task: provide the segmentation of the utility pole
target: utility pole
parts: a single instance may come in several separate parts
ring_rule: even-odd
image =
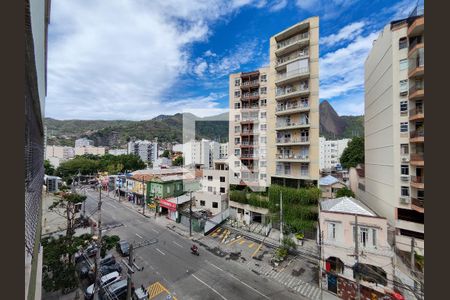
[[[190,199],[189,216],[189,224],[190,222],[189,231],[189,236],[192,237],[192,191],[190,191]]]
[[[102,203],[101,198],[101,185],[99,191],[98,214],[98,224],[97,228],[98,228],[97,250],[95,261],[95,272],[94,293],[94,300],[99,300],[100,278],[101,273],[99,269],[100,266],[99,266],[101,250],[102,229],[101,228],[101,207]]]
[[[146,205],[145,201],[146,203],[145,198],[145,190],[144,175],[142,178],[142,183],[143,199],[143,214],[145,217],[145,207]]]
[[[360,300],[361,299],[360,290],[360,277],[359,279],[360,274],[359,269],[360,269],[359,262],[359,248],[358,229],[358,223],[357,214],[355,214],[355,234],[354,232],[355,240],[355,254],[354,252],[356,263],[356,281],[357,287],[356,300]]]
[[[282,191],[280,191],[280,244],[282,243],[283,237],[283,216],[282,199]]]
[[[131,300],[131,291],[132,279],[132,275],[134,272],[132,268],[133,264],[133,244],[130,244],[129,251],[129,259],[127,267],[128,268],[127,285],[127,295],[126,300]]]
[[[415,277],[415,240],[413,236],[411,239],[411,270],[414,277]]]
[[[321,294],[320,299],[323,299],[323,291],[322,266],[323,262],[322,261],[322,247],[323,231],[320,231],[320,227],[319,229],[319,257],[319,278],[320,296]]]

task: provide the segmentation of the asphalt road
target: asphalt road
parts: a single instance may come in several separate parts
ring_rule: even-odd
[[[225,300],[244,299],[307,299],[288,290],[285,286],[270,281],[266,277],[258,275],[242,267],[215,255],[199,246],[200,256],[192,255],[189,249],[192,243],[189,239],[185,238],[158,224],[151,218],[146,218],[134,210],[103,194],[102,199],[102,226],[121,225],[103,233],[109,235],[116,234],[133,244],[144,240],[157,239],[157,243],[152,245],[136,249],[134,253],[137,265],[144,266],[144,270],[133,273],[133,281],[138,288],[141,284],[146,288],[157,281],[168,290],[179,300],[186,299],[221,299]],[[98,204],[98,193],[87,192],[86,213],[94,211]],[[163,292],[156,299],[164,299],[167,294]]]

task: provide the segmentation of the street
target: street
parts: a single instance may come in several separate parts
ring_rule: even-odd
[[[256,274],[245,268],[227,261],[200,247],[200,256],[193,256],[189,250],[193,242],[171,231],[157,223],[153,218],[144,217],[136,211],[114,199],[102,194],[102,228],[112,228],[103,233],[109,235],[117,234],[120,238],[135,244],[144,240],[157,239],[157,243],[144,247],[139,248],[134,251],[135,263],[144,269],[133,274],[133,281],[136,287],[144,286],[150,290],[150,299],[165,299],[168,291],[177,299],[308,299],[294,293],[282,285]],[[86,213],[93,212],[98,204],[98,192],[87,192]],[[97,219],[97,213],[92,216]]]

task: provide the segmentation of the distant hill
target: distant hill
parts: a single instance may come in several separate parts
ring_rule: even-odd
[[[354,136],[364,136],[364,116],[339,116],[331,105],[326,99],[320,103],[319,109],[320,113],[320,135],[328,139],[332,139],[351,138]]]
[[[183,114],[178,113],[174,115],[160,115],[150,120],[138,121],[127,121],[115,120],[111,121],[71,120],[57,120],[50,118],[45,118],[45,123],[47,127],[47,143],[50,145],[62,145],[73,146],[75,139],[82,137],[86,137],[93,140],[96,146],[119,147],[124,146],[131,138],[151,140],[155,138],[162,142],[182,142],[182,136]],[[228,141],[228,115],[227,113],[216,116],[201,118],[187,112],[183,117],[196,123],[196,138],[203,138],[216,140],[222,142]],[[221,121],[212,121],[217,119]]]

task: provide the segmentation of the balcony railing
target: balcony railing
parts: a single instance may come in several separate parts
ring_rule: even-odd
[[[424,208],[424,197],[418,197],[416,198],[412,197],[411,200],[412,204],[419,207]]]
[[[302,143],[309,142],[309,138],[307,137],[302,137],[300,138],[277,138],[277,143]]]
[[[257,130],[243,130],[242,129],[241,134],[257,134],[260,132]]]
[[[277,121],[276,128],[293,127],[305,125],[309,125],[310,123],[307,121],[302,121],[300,122],[278,122]]]
[[[424,137],[424,130],[414,130],[416,131],[411,131],[410,134],[410,138],[415,138]]]
[[[285,88],[281,88],[277,89],[276,94],[276,96],[288,95],[289,94],[297,92],[301,92],[305,91],[305,92],[309,90],[308,85],[301,85],[303,86]]]
[[[417,115],[420,114],[424,114],[424,108],[422,107],[415,107],[417,108],[410,109],[409,114],[411,116]]]
[[[413,153],[411,154],[410,155],[410,161],[424,161],[424,153]]]
[[[251,81],[243,81],[241,84],[241,86],[247,87],[248,86],[258,85],[259,84],[259,80],[253,80]]]
[[[410,72],[415,69],[418,68],[424,67],[424,56],[423,51],[420,51],[417,56],[417,57],[410,59],[408,65],[408,72]]]
[[[409,93],[410,95],[417,91],[425,89],[424,88],[424,83],[422,82],[420,83],[415,83],[411,85],[409,89]]]
[[[280,176],[284,176],[301,177],[308,177],[309,175],[309,171],[305,170],[303,170],[299,172],[295,172],[289,169],[277,169],[276,171],[276,175]]]
[[[242,122],[257,122],[259,120],[258,117],[245,117],[245,118],[243,117],[241,121]]]
[[[411,176],[411,182],[416,183],[424,183],[424,177],[422,176]]]
[[[241,158],[258,158],[259,156],[258,154],[254,153],[252,154],[241,154]]]
[[[248,105],[243,105],[241,109],[259,109],[259,105],[250,105],[252,106]]]
[[[276,109],[277,112],[285,111],[290,110],[300,109],[305,108],[309,108],[309,104],[304,102],[296,102],[294,103],[289,103],[285,105],[278,105]]]
[[[258,142],[256,141],[242,141],[241,145],[248,146],[253,146],[258,145]]]
[[[409,51],[411,50],[417,45],[423,44],[423,39],[420,37],[413,39],[411,43],[410,41],[409,47]]]
[[[283,57],[277,59],[277,66],[284,63],[297,58],[307,57],[309,54],[309,52],[307,48],[299,51],[297,51],[287,56],[283,56]]]
[[[304,68],[299,68],[294,70],[288,71],[290,72],[281,73],[277,75],[277,80],[279,80],[290,77],[298,75],[302,75],[310,73],[309,72],[309,67],[302,67]]]
[[[244,99],[254,98],[252,97],[258,97],[259,95],[259,93],[258,92],[254,92],[252,93],[243,93],[242,96]]]
[[[277,44],[277,49],[280,49],[288,46],[301,40],[306,39],[309,37],[309,33],[308,32],[304,32],[304,33],[299,34],[278,43]]]
[[[307,160],[309,158],[308,154],[292,153],[290,154],[277,154],[277,158],[280,159],[285,159],[302,160]]]

